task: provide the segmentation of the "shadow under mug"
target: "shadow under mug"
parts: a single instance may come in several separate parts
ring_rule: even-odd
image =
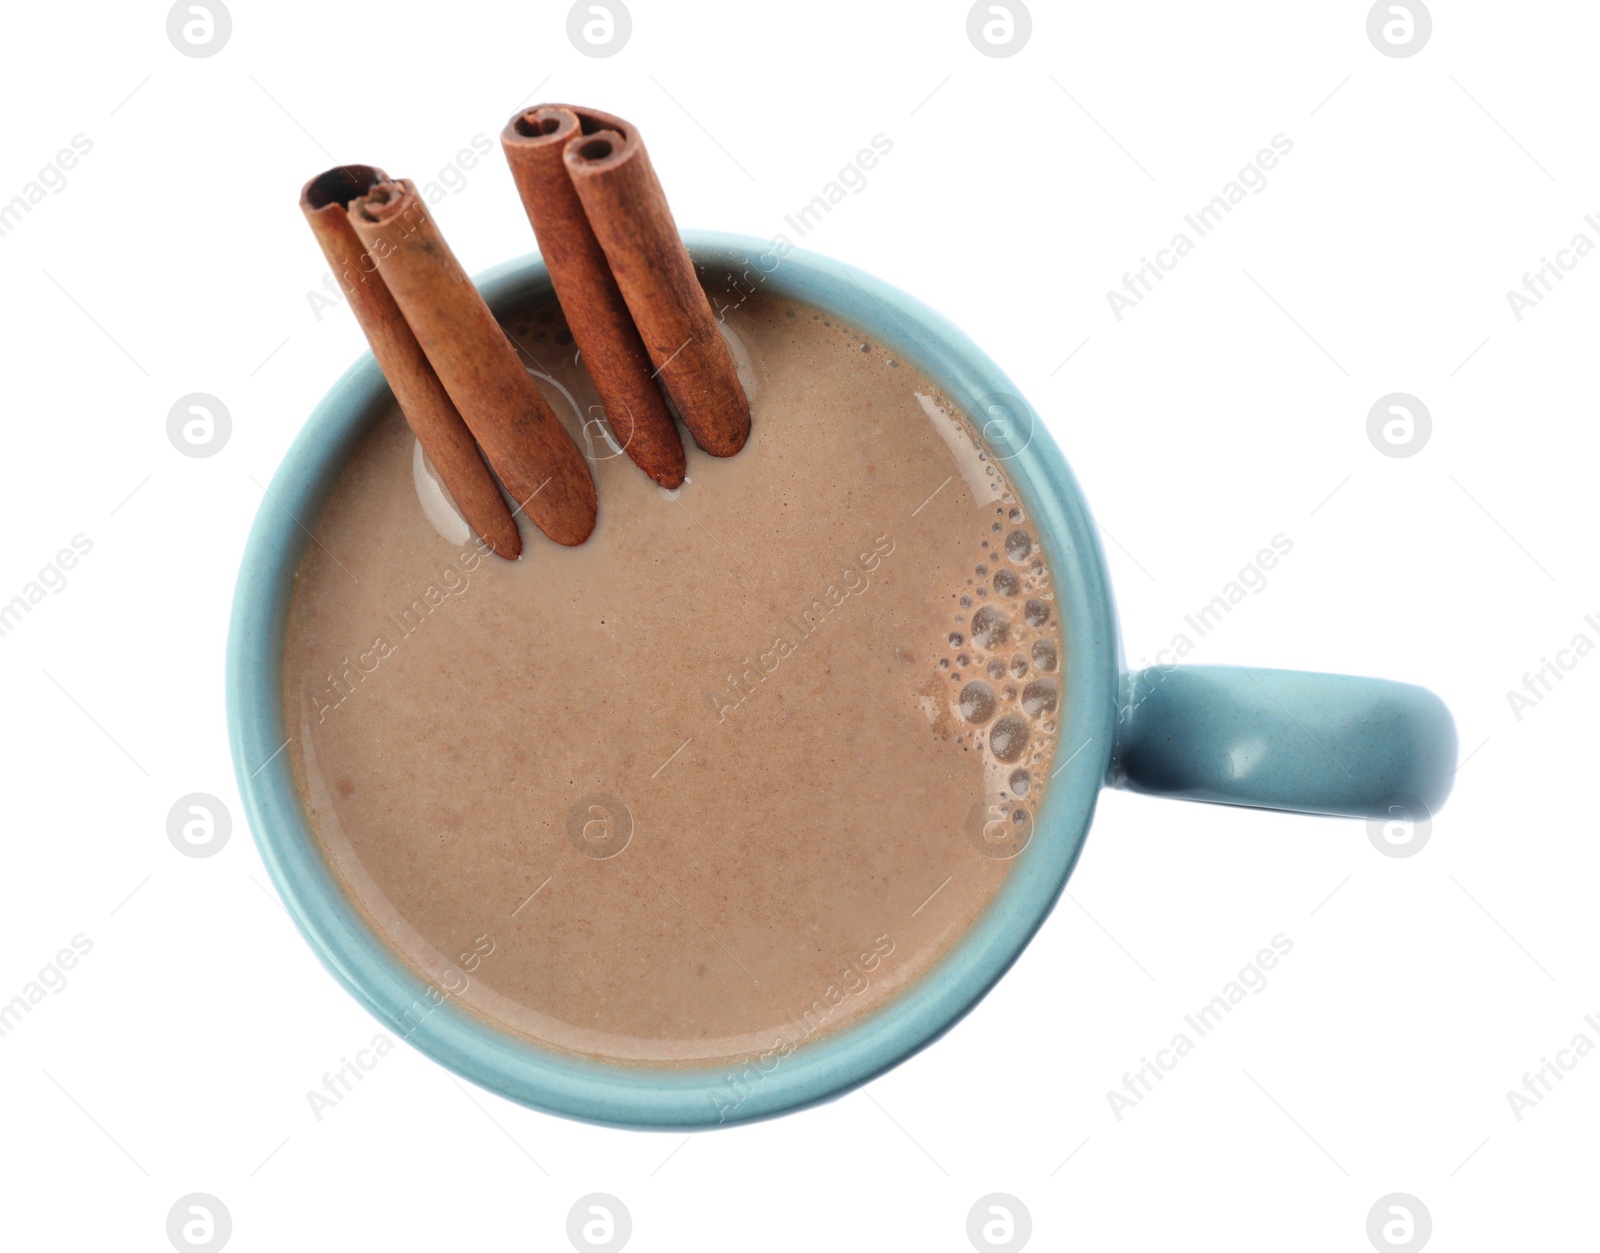
[[[771,1116],[850,1091],[933,1041],[975,1005],[1017,958],[1059,897],[1082,849],[1099,791],[1106,784],[1190,799],[1356,817],[1426,817],[1448,793],[1457,747],[1453,720],[1439,698],[1420,688],[1382,680],[1298,672],[1178,665],[1124,674],[1103,552],[1080,489],[1047,431],[1000,370],[949,321],[904,294],[845,264],[745,237],[692,231],[684,237],[710,291],[765,291],[823,309],[919,368],[978,424],[1026,507],[1054,572],[1065,652],[1057,761],[1028,842],[987,910],[936,967],[872,1015],[786,1053],[775,1050],[742,1066],[689,1069],[615,1065],[552,1051],[479,1019],[407,967],[366,923],[336,882],[311,833],[289,765],[282,693],[282,655],[290,593],[308,534],[295,519],[314,520],[355,446],[393,403],[386,383],[370,354],[356,363],[321,401],[284,459],[250,533],[236,589],[226,661],[228,721],[235,772],[258,848],[287,909],[324,964],[387,1028],[466,1079],[532,1107],[589,1121],[641,1127],[708,1127]],[[547,270],[535,256],[497,266],[478,284],[501,319],[555,299]]]

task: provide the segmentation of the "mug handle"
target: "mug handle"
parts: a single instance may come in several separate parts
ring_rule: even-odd
[[[1175,665],[1121,676],[1117,731],[1108,782],[1133,791],[1210,802],[1352,817],[1382,817],[1401,809],[1414,821],[1432,815],[1448,796],[1456,766],[1457,736],[1453,718],[1439,697],[1420,687],[1379,679],[1287,670]]]

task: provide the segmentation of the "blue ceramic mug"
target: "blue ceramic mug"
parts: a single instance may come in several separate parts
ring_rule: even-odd
[[[296,519],[314,520],[352,450],[393,401],[373,358],[361,359],[324,398],[290,449],[255,520],[238,577],[227,656],[228,718],[235,771],[258,848],[290,914],[329,969],[387,1028],[467,1079],[532,1107],[602,1123],[655,1127],[711,1126],[770,1116],[846,1092],[913,1054],[965,1015],[1010,966],[1053,907],[1081,852],[1100,789],[1107,784],[1198,800],[1358,817],[1423,816],[1437,808],[1448,792],[1457,747],[1453,720],[1439,699],[1421,688],[1381,680],[1294,672],[1177,665],[1124,674],[1104,556],[1079,487],[1045,428],[996,366],[948,321],[909,297],[847,265],[738,236],[694,232],[685,237],[709,288],[760,289],[821,308],[916,365],[978,422],[1032,518],[1055,575],[1066,653],[1058,760],[1028,842],[987,911],[932,971],[871,1016],[785,1054],[763,1054],[743,1066],[691,1069],[614,1065],[550,1051],[474,1016],[406,966],[367,924],[341,891],[314,840],[289,765],[281,684],[285,623],[293,580],[308,535]],[[479,287],[501,319],[555,299],[544,264],[528,257],[485,274]]]

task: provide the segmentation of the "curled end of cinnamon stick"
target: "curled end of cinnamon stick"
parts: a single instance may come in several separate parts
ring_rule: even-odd
[[[589,134],[566,150],[566,159],[569,166],[586,169],[597,169],[620,163],[628,154],[630,137],[613,129],[602,129]]]
[[[402,181],[391,180],[385,177],[374,182],[353,200],[353,206],[350,210],[367,222],[382,223],[401,210],[406,198],[406,189]]]
[[[502,143],[509,147],[543,145],[561,147],[581,125],[580,119],[572,109],[557,105],[543,105],[524,110],[511,118],[502,132]]]
[[[342,209],[347,208],[351,201],[363,196],[376,184],[388,181],[388,175],[380,168],[363,165],[346,165],[332,168],[310,179],[302,189],[300,203],[302,210],[308,213],[323,210],[335,205]]]

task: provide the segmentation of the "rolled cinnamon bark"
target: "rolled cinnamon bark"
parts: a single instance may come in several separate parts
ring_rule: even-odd
[[[637,131],[622,120],[590,110],[576,109],[582,134],[569,140],[562,153],[567,171],[659,377],[697,443],[710,454],[726,457],[739,452],[748,437],[751,413],[730,354],[675,225],[661,187]]]
[[[635,463],[660,485],[674,489],[683,483],[686,466],[683,444],[655,380],[652,362],[566,169],[562,151],[582,133],[579,115],[568,106],[548,105],[522,111],[509,121],[501,135],[502,147],[568,323],[619,442]]]
[[[377,361],[420,445],[467,522],[501,558],[515,559],[522,551],[521,537],[514,518],[481,455],[472,434],[436,374],[381,276],[361,263],[363,248],[346,212],[348,204],[388,177],[382,170],[360,165],[332,168],[309,181],[303,189],[299,205],[340,284]]]
[[[550,538],[569,547],[584,542],[595,527],[597,508],[595,485],[583,456],[523,366],[512,343],[460,266],[410,180],[380,181],[350,205],[349,218],[367,253],[362,261],[377,268],[444,387],[481,446],[488,461],[527,516]]]

